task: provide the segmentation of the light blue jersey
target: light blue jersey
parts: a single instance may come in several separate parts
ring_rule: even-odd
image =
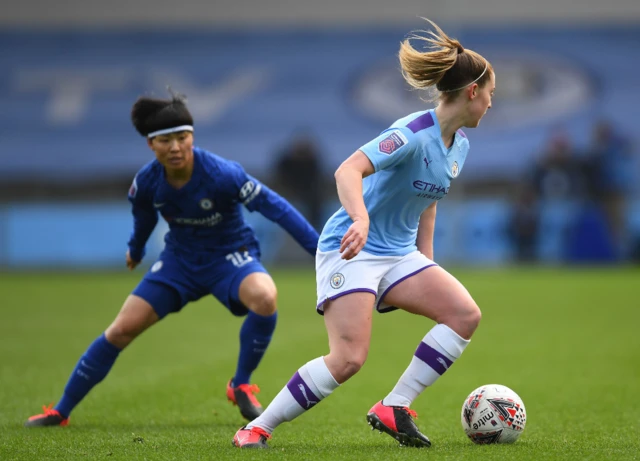
[[[371,220],[368,238],[363,250],[374,255],[385,256],[403,256],[417,249],[416,240],[420,216],[428,206],[446,196],[450,188],[451,180],[457,177],[461,171],[469,149],[469,142],[462,130],[457,130],[451,148],[447,149],[442,140],[440,127],[433,109],[412,114],[397,121],[379,136],[359,149],[369,158],[375,169],[375,173],[363,179],[363,198]],[[341,240],[353,221],[342,206],[327,222],[320,237],[319,246],[320,251],[329,251],[339,249]]]

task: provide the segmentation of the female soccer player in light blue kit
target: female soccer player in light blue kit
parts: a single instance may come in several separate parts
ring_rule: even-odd
[[[495,87],[495,76],[491,64],[479,54],[463,48],[458,41],[450,38],[432,22],[435,31],[428,37],[417,37],[429,43],[433,49],[426,52],[416,51],[407,39],[401,45],[399,57],[405,79],[414,88],[435,87],[440,93],[437,109],[415,113],[401,119],[351,156],[338,169],[335,175],[342,208],[330,218],[321,234],[316,258],[318,310],[324,317],[329,339],[330,352],[303,365],[261,415],[236,433],[233,442],[238,447],[267,447],[266,441],[279,424],[293,419],[314,406],[357,372],[365,361],[369,349],[373,308],[382,313],[399,308],[438,322],[419,343],[408,367],[390,393],[372,407],[367,416],[369,423],[404,444],[417,447],[430,446],[430,440],[421,433],[412,418],[416,413],[408,408],[415,398],[442,375],[464,351],[481,318],[480,310],[466,289],[450,274],[433,262],[433,237],[437,202],[446,196],[453,180],[461,173],[469,148],[469,142],[460,127],[476,127],[489,108]]]

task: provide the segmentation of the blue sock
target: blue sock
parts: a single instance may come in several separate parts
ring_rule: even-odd
[[[267,317],[249,312],[240,330],[240,351],[236,373],[231,383],[235,387],[242,384],[248,384],[252,373],[257,367],[263,356],[271,340],[272,334],[275,329],[277,320],[277,312],[272,315]]]
[[[101,334],[89,347],[77,364],[69,379],[65,388],[63,396],[55,408],[64,418],[68,417],[77,404],[83,399],[94,386],[104,379],[112,367],[120,351],[117,347],[108,342],[104,334]]]

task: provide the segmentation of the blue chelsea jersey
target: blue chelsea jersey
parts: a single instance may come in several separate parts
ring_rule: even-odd
[[[386,256],[401,256],[417,250],[416,242],[419,219],[424,210],[434,202],[442,199],[448,194],[451,183],[461,172],[469,149],[469,142],[462,130],[457,130],[451,148],[446,148],[442,140],[440,127],[434,109],[411,114],[399,120],[373,140],[360,148],[375,168],[375,173],[363,179],[363,198],[369,214],[370,224],[368,238],[363,250],[375,255]],[[319,249],[325,251],[338,249],[342,238],[353,222],[342,206],[327,222],[320,236]]]
[[[242,204],[252,211],[257,197],[261,192],[262,184],[247,174],[240,165],[199,148],[193,148],[194,164],[192,176],[188,183],[180,189],[176,189],[169,185],[165,179],[163,166],[156,160],[150,162],[138,172],[129,191],[128,199],[133,205],[135,228],[129,245],[132,252],[139,253],[134,259],[141,259],[146,241],[157,221],[158,212],[166,221],[170,229],[165,238],[166,248],[183,250],[183,254],[205,251],[223,252],[236,251],[242,246],[258,244],[253,230],[244,220],[241,208]]]

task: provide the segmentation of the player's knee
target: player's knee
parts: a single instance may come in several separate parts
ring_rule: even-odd
[[[277,309],[277,291],[274,285],[273,287],[266,287],[258,291],[252,298],[249,304],[248,308],[258,315],[267,316],[273,315]]]
[[[477,329],[482,317],[482,314],[480,308],[474,303],[468,314],[468,320],[469,324],[473,327],[473,330]]]
[[[480,322],[482,315],[478,306],[472,299],[455,309],[451,309],[452,313],[441,321],[462,337],[469,340],[477,328]]]
[[[342,381],[345,381],[357,373],[362,367],[366,361],[368,353],[367,349],[355,349],[346,351],[341,354],[340,369],[340,377]]]
[[[108,327],[105,331],[105,336],[108,342],[117,347],[123,349],[130,344],[135,337],[129,334],[120,326],[114,323]]]
[[[105,336],[108,342],[121,349],[124,349],[145,329],[133,323],[127,322],[121,322],[116,320],[109,326],[105,332]]]

